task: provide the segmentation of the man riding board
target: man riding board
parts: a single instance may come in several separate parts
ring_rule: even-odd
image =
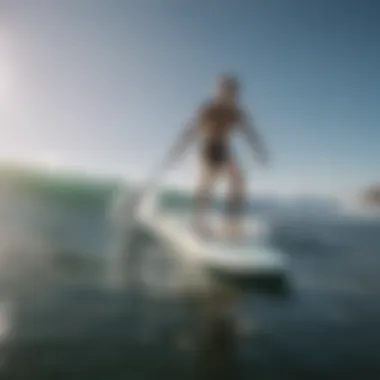
[[[207,236],[210,232],[205,223],[204,218],[205,211],[209,205],[211,193],[215,183],[221,176],[225,176],[228,182],[228,194],[226,212],[226,234],[233,237],[239,234],[245,200],[245,189],[244,176],[232,151],[230,144],[232,133],[242,132],[250,145],[256,157],[265,165],[268,161],[268,153],[247,111],[239,105],[239,82],[233,75],[222,75],[217,78],[212,98],[202,104],[197,111],[193,119],[187,126],[170,152],[169,157],[170,161],[179,157],[192,140],[198,139],[199,176],[196,187],[195,198],[194,229],[203,236]]]

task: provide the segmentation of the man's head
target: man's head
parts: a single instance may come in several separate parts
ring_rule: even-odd
[[[217,77],[215,87],[215,93],[214,91],[215,97],[219,100],[224,100],[222,101],[232,102],[236,101],[239,93],[239,84],[238,80],[234,75],[228,74],[222,74]]]

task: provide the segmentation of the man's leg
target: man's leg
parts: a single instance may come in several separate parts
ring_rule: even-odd
[[[199,166],[200,166],[198,183],[195,194],[194,226],[198,231],[207,233],[208,229],[204,220],[205,212],[210,205],[211,197],[211,193],[213,189],[214,184],[218,174],[218,170],[212,166],[202,160]]]
[[[240,170],[236,163],[231,161],[226,166],[226,174],[228,182],[228,192],[226,210],[226,231],[228,235],[234,236],[238,236],[242,231],[243,215],[243,211],[245,200],[245,185],[243,175]]]

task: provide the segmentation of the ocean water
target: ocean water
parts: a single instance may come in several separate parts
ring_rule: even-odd
[[[274,297],[258,290],[251,289],[240,294],[235,307],[228,316],[216,316],[209,312],[211,300],[189,296],[184,285],[186,269],[180,266],[151,235],[134,226],[129,248],[115,242],[115,229],[109,218],[108,208],[115,186],[77,185],[41,186],[41,180],[38,186],[8,186],[2,190],[0,201],[0,379],[173,379],[184,378],[225,379],[378,379],[380,375],[380,275],[380,224],[378,220],[329,214],[325,216],[301,211],[295,213],[259,211],[270,217],[273,243],[288,256],[291,264],[289,292]],[[176,198],[171,201],[168,194],[165,207],[175,206],[176,212],[182,212],[189,206]]]

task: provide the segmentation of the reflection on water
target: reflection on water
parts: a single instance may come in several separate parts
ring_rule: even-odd
[[[290,254],[292,269],[291,292],[277,297],[258,290],[244,293],[206,281],[202,273],[176,263],[167,250],[142,231],[136,231],[131,250],[123,255],[119,264],[125,280],[120,287],[109,287],[107,281],[109,230],[102,207],[80,207],[71,203],[34,197],[21,197],[12,194],[1,208],[1,278],[0,309],[1,379],[49,379],[54,377],[69,379],[176,379],[180,378],[235,379],[378,379],[380,373],[378,343],[380,337],[379,268],[379,225],[348,222],[313,225],[313,221],[278,223],[275,237],[277,243]],[[193,284],[202,285],[194,292]]]

